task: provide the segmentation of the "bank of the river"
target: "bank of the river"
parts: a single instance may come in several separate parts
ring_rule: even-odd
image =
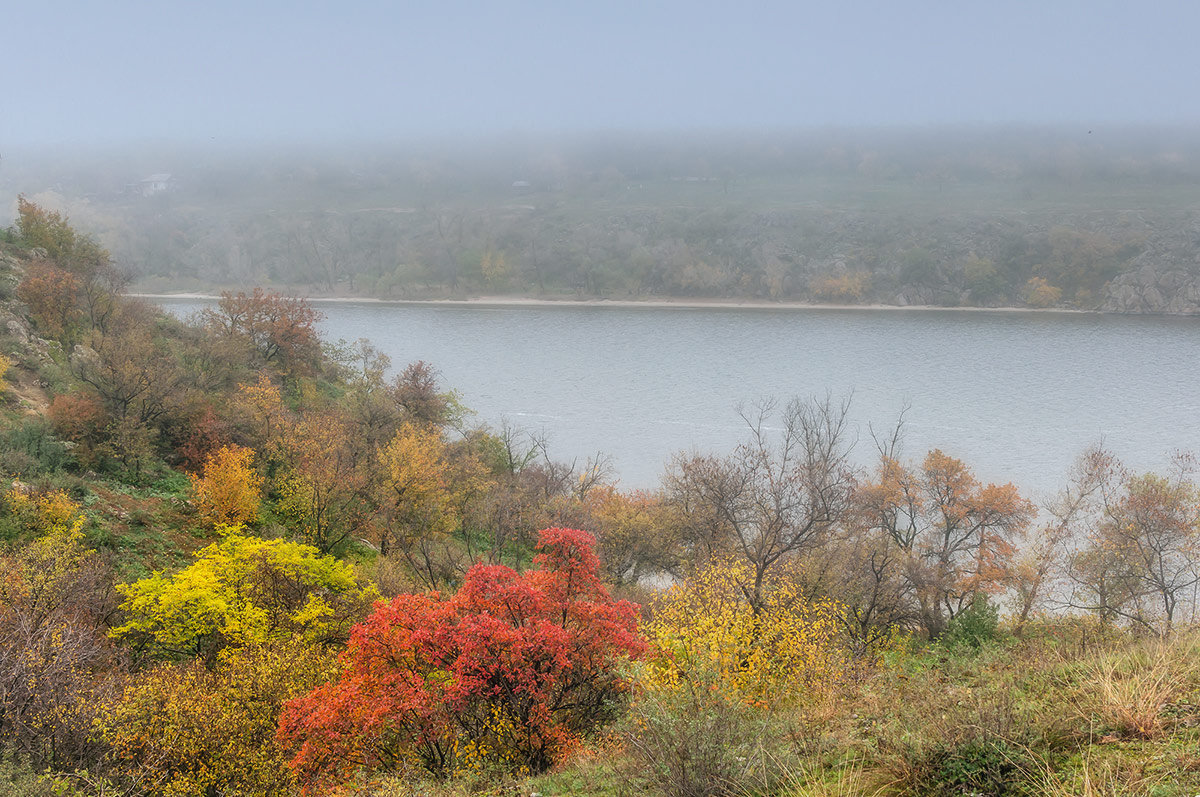
[[[1107,311],[1057,307],[1053,308],[960,306],[861,304],[842,304],[726,299],[667,298],[645,299],[553,299],[516,296],[482,296],[466,298],[422,299],[386,299],[351,296],[306,296],[311,303],[365,304],[464,307],[587,307],[684,309],[784,310],[965,312],[1063,314],[1112,314]],[[130,296],[157,301],[217,301],[220,295],[199,293],[131,293]]]

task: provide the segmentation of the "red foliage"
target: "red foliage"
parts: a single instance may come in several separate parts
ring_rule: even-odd
[[[175,452],[185,470],[192,472],[201,471],[208,456],[223,446],[230,443],[232,435],[229,424],[215,413],[211,407],[204,407],[183,420],[176,437]]]
[[[611,599],[598,579],[598,563],[590,534],[572,529],[542,530],[534,570],[522,574],[498,564],[470,569],[458,594],[443,600],[435,593],[399,596],[389,603],[378,603],[375,612],[353,631],[340,679],[288,704],[281,718],[278,738],[296,753],[291,763],[308,794],[352,776],[358,770],[393,769],[414,758],[432,772],[442,773],[473,764],[474,756],[519,769],[544,770],[577,742],[581,734],[609,718],[629,684],[615,671],[622,659],[641,657],[647,644],[637,629],[637,605]]]

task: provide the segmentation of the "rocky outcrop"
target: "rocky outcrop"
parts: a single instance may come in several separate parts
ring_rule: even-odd
[[[1200,223],[1157,239],[1130,263],[1130,270],[1116,277],[1108,286],[1106,298],[1101,309],[1108,312],[1191,315],[1200,315]]]

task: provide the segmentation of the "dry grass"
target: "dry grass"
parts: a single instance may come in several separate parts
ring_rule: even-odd
[[[1102,655],[1083,664],[1083,679],[1074,697],[1074,704],[1080,715],[1099,731],[1118,735],[1125,738],[1152,739],[1160,738],[1174,727],[1180,713],[1169,709],[1189,705],[1200,689],[1200,633],[1193,632],[1168,639],[1147,641],[1132,647]]]

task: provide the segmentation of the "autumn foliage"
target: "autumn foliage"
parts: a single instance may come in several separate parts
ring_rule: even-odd
[[[192,476],[193,496],[202,517],[212,525],[236,525],[254,522],[257,518],[261,492],[262,479],[253,468],[254,450],[235,445],[223,446],[207,456],[201,476]]]
[[[442,598],[435,593],[399,595],[355,628],[342,661],[342,678],[288,705],[280,721],[279,739],[296,752],[291,764],[309,795],[363,771],[403,769],[415,765],[434,772],[453,772],[486,763],[516,770],[543,771],[577,743],[581,735],[609,717],[629,686],[617,669],[623,659],[642,656],[646,644],[637,629],[637,606],[610,598],[601,584],[591,535],[572,529],[542,530],[534,569],[522,574],[501,565],[476,565],[454,597]]]
[[[842,608],[832,600],[813,600],[804,595],[794,574],[772,581],[765,591],[763,604],[754,612],[742,586],[749,579],[748,565],[735,561],[716,561],[684,583],[675,585],[662,596],[646,629],[660,654],[646,669],[643,684],[653,690],[676,690],[689,681],[709,683],[726,699],[763,707],[799,703],[828,688],[843,674],[848,657],[839,636],[838,618]]]
[[[202,314],[208,327],[217,334],[243,343],[263,362],[275,362],[288,372],[308,373],[320,358],[320,343],[316,324],[324,317],[305,300],[255,288],[250,294],[243,292],[223,292],[216,309],[206,309]]]
[[[107,742],[118,771],[133,780],[155,784],[157,794],[178,795],[234,794],[266,797],[294,792],[294,779],[274,738],[278,715],[284,702],[306,692],[333,674],[334,655],[295,639],[270,645],[255,645],[222,653],[216,668],[209,669],[194,661],[183,664],[163,664],[129,679],[122,693],[104,705],[96,724],[97,734]]]
[[[158,573],[130,584],[117,585],[125,600],[126,622],[112,630],[112,635],[133,645],[140,652],[167,658],[202,657],[210,666],[223,648],[262,644],[296,637],[314,645],[342,641],[378,593],[372,588],[359,585],[350,566],[303,544],[278,540],[266,540],[235,534],[200,551],[196,563],[173,575]]]

